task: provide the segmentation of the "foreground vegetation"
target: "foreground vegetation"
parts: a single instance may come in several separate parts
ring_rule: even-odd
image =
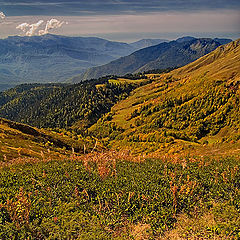
[[[127,153],[108,152],[103,154],[90,154],[79,157],[73,155],[70,160],[54,161],[48,160],[37,162],[22,163],[2,166],[0,173],[0,239],[144,239],[156,239],[161,236],[171,236],[173,227],[179,231],[173,233],[180,238],[215,239],[240,239],[240,170],[240,162],[231,158],[214,160],[190,158],[177,159],[145,160],[141,158],[135,158]],[[182,224],[188,221],[187,225]]]

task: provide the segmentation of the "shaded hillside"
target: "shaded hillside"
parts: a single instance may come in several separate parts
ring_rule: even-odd
[[[5,118],[39,127],[67,127],[76,124],[80,127],[88,126],[96,122],[104,113],[108,112],[111,108],[118,100],[126,97],[130,93],[132,89],[137,87],[139,83],[138,81],[134,81],[124,84],[119,85],[113,83],[109,83],[108,78],[102,78],[102,79],[76,84],[29,84],[21,85],[0,94],[0,116]]]
[[[216,50],[188,65],[164,75],[148,75],[156,80],[151,83],[134,90],[132,94],[126,99],[120,102],[114,106],[109,114],[90,129],[92,133],[99,137],[105,138],[106,141],[116,145],[129,146],[133,145],[137,148],[151,149],[155,151],[159,148],[158,144],[165,143],[173,143],[181,140],[191,142],[215,142],[236,141],[240,139],[240,40],[218,47]],[[121,131],[117,132],[112,127],[121,128]]]
[[[142,39],[140,40],[129,44],[132,46],[137,49],[140,49],[152,46],[157,45],[163,42],[169,42],[169,40],[163,39]]]
[[[134,73],[148,71],[154,69],[165,69],[171,67],[179,67],[187,64],[210,52],[222,44],[214,40],[210,39],[194,39],[190,41],[172,41],[168,43],[165,42],[158,45],[142,49],[131,54],[131,55],[118,59],[107,64],[102,66],[92,68],[88,70],[80,76],[75,78],[74,81],[96,78],[107,75],[123,75],[129,73]]]
[[[46,34],[42,36],[24,37],[15,36],[0,40],[0,84],[12,84],[40,82],[58,82],[65,81],[74,75],[81,73],[86,69],[94,66],[101,65],[118,58],[130,54],[137,49],[125,43],[118,42],[114,42],[103,39],[91,37],[70,37]]]

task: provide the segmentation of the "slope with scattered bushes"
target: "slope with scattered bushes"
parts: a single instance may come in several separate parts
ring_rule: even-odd
[[[221,46],[211,53],[201,58],[190,64],[163,75],[151,74],[147,76],[154,79],[152,83],[135,89],[128,98],[116,104],[108,114],[89,130],[95,135],[102,138],[108,142],[117,142],[125,146],[134,145],[138,147],[142,145],[147,146],[153,145],[157,150],[159,147],[157,143],[173,143],[177,141],[183,141],[201,143],[210,141],[238,141],[240,138],[240,97],[240,39],[227,45]]]

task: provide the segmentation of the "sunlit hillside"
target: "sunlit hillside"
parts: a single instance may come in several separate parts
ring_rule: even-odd
[[[185,143],[194,145],[235,142],[239,140],[240,136],[240,100],[239,96],[240,90],[240,40],[221,46],[211,53],[186,66],[163,75],[148,75],[148,77],[154,79],[152,83],[141,87],[134,90],[128,98],[116,104],[108,114],[89,130],[94,134],[101,137],[111,145],[119,147],[124,146],[131,146],[139,151],[159,151],[162,147],[171,145],[175,143]],[[122,129],[116,133],[112,126]]]
[[[95,144],[95,140],[90,138],[86,139],[81,136],[71,132],[64,130],[53,131],[49,131],[42,129],[41,130],[27,125],[14,122],[4,119],[0,118],[0,165],[6,165],[10,163],[24,162],[30,160],[34,160],[34,159],[38,161],[45,160],[61,159],[69,156],[74,153],[79,154],[84,152],[90,152],[93,148]]]

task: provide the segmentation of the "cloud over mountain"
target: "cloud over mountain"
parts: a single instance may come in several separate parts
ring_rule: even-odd
[[[43,20],[39,20],[38,22],[33,24],[23,23],[17,26],[16,29],[18,29],[22,31],[23,31],[26,36],[33,36],[37,30],[44,21]]]
[[[0,10],[0,19],[2,19],[2,20],[6,18],[6,15],[2,12]]]
[[[55,29],[59,28],[65,23],[64,21],[60,21],[56,19],[52,18],[54,19],[52,19],[48,21],[47,22],[47,23],[44,30],[40,30],[39,33],[39,35],[43,35],[49,33],[49,32],[51,29]]]
[[[16,29],[21,30],[24,34],[24,35],[28,36],[41,35],[48,34],[50,30],[59,28],[65,23],[64,21],[60,21],[56,19],[53,18],[53,19],[47,21],[45,28],[38,31],[38,30],[40,27],[44,22],[44,20],[40,20],[36,23],[33,24],[23,23],[17,26]]]

